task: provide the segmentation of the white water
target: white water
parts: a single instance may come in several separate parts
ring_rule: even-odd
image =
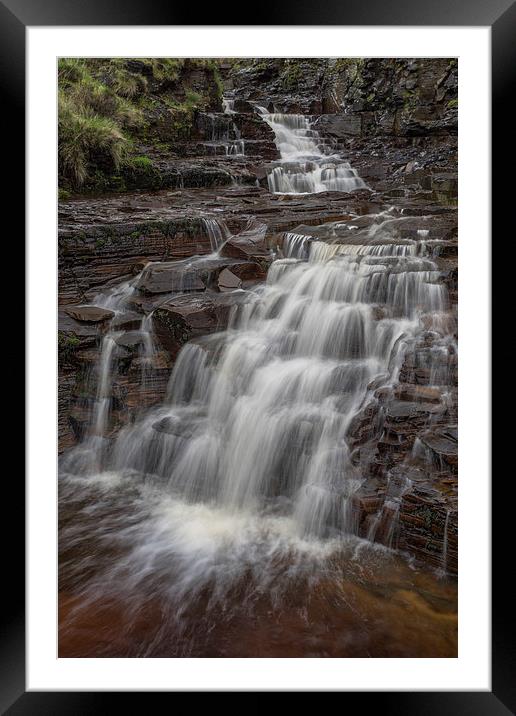
[[[106,429],[111,399],[111,387],[113,371],[112,366],[113,354],[116,348],[116,337],[122,334],[110,332],[103,340],[99,368],[99,373],[98,390],[95,404],[94,419],[94,432],[96,435],[103,436]]]
[[[266,224],[254,218],[249,218],[246,223],[243,229],[236,234],[232,233],[224,219],[217,217],[206,217],[202,219],[205,230],[209,238],[212,252],[207,258],[212,259],[220,257],[222,250],[227,243],[232,240],[241,241],[250,241],[258,247],[263,243],[267,229]]]
[[[214,600],[223,599],[234,582],[250,573],[262,589],[280,589],[281,564],[289,563],[290,575],[326,560],[332,552],[357,541],[358,528],[352,499],[364,478],[349,456],[348,430],[355,414],[372,397],[371,388],[395,383],[406,351],[422,329],[424,316],[441,314],[446,308],[446,290],[438,283],[435,263],[421,255],[420,242],[394,239],[396,219],[382,215],[360,234],[360,243],[329,243],[301,234],[285,233],[282,258],[271,263],[266,283],[234,311],[227,331],[187,343],[180,352],[173,369],[165,402],[119,432],[109,455],[91,442],[95,460],[82,447],[64,467],[64,473],[82,474],[100,484],[128,490],[138,483],[141,494],[136,504],[143,521],[137,526],[117,524],[117,539],[130,549],[130,557],[110,572],[114,590],[124,578],[131,589],[165,582],[171,595],[181,599],[204,588],[208,582],[215,586]],[[216,258],[228,239],[263,236],[266,226],[253,220],[236,238],[221,219],[204,220],[213,254],[177,262],[183,268],[192,261]],[[402,492],[393,483],[388,500],[372,524],[369,537],[391,547]],[[124,306],[139,279],[103,299],[104,305]],[[107,334],[100,389],[102,397],[110,381],[108,348],[115,336]],[[107,417],[104,412],[98,422],[98,433],[105,429]],[[149,330],[149,317],[141,327]]]
[[[396,548],[396,531],[399,521],[399,513],[403,496],[410,488],[412,484],[410,480],[404,475],[400,474],[393,475],[389,473],[385,497],[381,508],[372,520],[366,538],[372,542],[377,541],[390,548]]]
[[[308,262],[289,258],[273,262],[261,293],[236,313],[228,333],[187,344],[180,353],[171,378],[168,403],[121,433],[116,444],[112,468],[118,471],[133,470],[158,477],[169,494],[189,503],[205,503],[239,517],[271,511],[289,519],[300,539],[356,533],[350,499],[363,480],[350,462],[346,434],[351,420],[366,399],[370,381],[382,374],[386,383],[395,381],[407,343],[420,328],[419,313],[443,309],[444,298],[425,259],[407,253],[407,245],[337,246],[311,241]],[[294,253],[292,247],[301,243],[297,235],[286,235],[285,254]],[[377,319],[373,308],[380,302],[390,308],[385,318]]]
[[[348,192],[367,187],[354,169],[338,155],[326,155],[323,141],[319,135],[312,127],[309,117],[304,115],[269,113],[262,107],[256,108],[274,132],[276,145],[280,153],[281,161],[268,172],[268,184],[271,192],[284,194],[317,193],[328,191],[337,191]]]
[[[235,115],[234,104],[234,100],[223,98],[222,102],[224,114],[219,114],[207,113],[206,118],[210,122],[211,126],[210,138],[208,143],[216,154],[218,147],[222,146],[227,157],[238,157],[245,156],[245,140],[242,139],[240,132],[231,115]]]
[[[202,219],[207,234],[209,238],[212,252],[212,255],[219,255],[220,251],[227,242],[232,238],[232,234],[227,226],[226,222],[220,219],[211,217],[206,217]]]
[[[119,339],[123,338],[125,332],[134,333],[138,346],[141,374],[141,393],[145,392],[151,379],[153,363],[158,349],[154,335],[152,311],[146,315],[142,315],[139,327],[126,331],[122,330],[114,323],[117,318],[123,318],[128,312],[133,313],[131,301],[137,293],[140,285],[151,275],[169,271],[170,291],[179,293],[189,290],[196,270],[223,260],[221,256],[221,251],[229,240],[251,240],[258,244],[263,240],[266,230],[264,223],[252,218],[248,220],[243,230],[235,234],[230,230],[223,218],[203,217],[201,222],[210,242],[211,253],[168,262],[148,262],[143,269],[135,278],[96,295],[92,300],[91,305],[111,310],[115,314],[107,325],[101,341],[99,361],[93,366],[93,376],[96,386],[91,422],[87,430],[86,439],[76,452],[85,455],[84,462],[88,469],[97,468],[99,464],[99,455],[95,454],[99,449],[104,450],[103,438],[109,433],[109,425],[113,402],[112,387],[117,376],[116,359]],[[77,467],[77,455],[70,454],[70,463]]]
[[[233,98],[229,98],[225,96],[222,99],[222,104],[224,112],[224,113],[229,114],[234,114],[235,112],[234,105],[235,107],[235,101]]]

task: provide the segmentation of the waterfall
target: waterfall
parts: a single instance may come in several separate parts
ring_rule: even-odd
[[[234,315],[230,331],[183,347],[172,373],[166,404],[137,423],[122,430],[115,444],[113,470],[153,474],[171,495],[190,504],[205,504],[234,515],[257,515],[272,510],[288,519],[299,540],[357,533],[351,499],[363,479],[350,459],[347,432],[350,422],[366,399],[371,381],[382,374],[387,382],[395,380],[407,342],[420,330],[420,314],[444,309],[445,298],[440,291],[434,292],[435,266],[426,259],[414,255],[418,246],[388,242],[370,245],[331,245],[299,235],[286,234],[283,254],[289,258],[275,260],[256,300],[244,306]],[[386,318],[378,318],[373,308],[380,303],[387,306]]]
[[[157,349],[154,335],[152,319],[153,310],[149,314],[143,317],[141,322],[140,331],[142,338],[142,343],[139,349],[141,364],[141,391],[143,392],[149,387],[153,362]]]
[[[111,399],[112,365],[113,353],[116,348],[116,337],[121,334],[110,333],[103,340],[99,368],[99,377],[97,394],[94,413],[94,433],[100,436],[104,435],[106,429]]]
[[[233,117],[236,113],[234,109],[235,100],[224,97],[222,99],[223,113],[206,113],[203,117],[204,122],[207,123],[210,134],[207,144],[216,155],[221,148],[227,157],[240,157],[245,156],[245,140],[241,139],[241,134]]]
[[[227,96],[223,96],[222,99],[222,104],[224,112],[224,113],[229,114],[234,114],[235,112],[235,99]]]
[[[202,220],[205,230],[209,238],[212,254],[218,255],[221,249],[230,238],[232,238],[232,234],[224,220],[212,217],[203,217]]]
[[[231,156],[245,156],[245,144],[244,140],[240,139],[236,139],[230,143],[225,145],[226,156],[230,157]]]
[[[97,468],[105,446],[102,440],[110,433],[110,420],[113,403],[113,386],[118,376],[117,357],[124,352],[124,342],[129,335],[129,346],[136,346],[141,374],[140,387],[143,408],[145,404],[145,393],[151,386],[154,361],[158,351],[153,326],[153,310],[141,316],[139,324],[123,330],[124,320],[129,315],[131,325],[138,321],[131,301],[140,288],[150,279],[161,278],[163,294],[188,292],[196,289],[197,269],[210,271],[218,262],[225,263],[225,259],[221,257],[221,251],[229,240],[245,240],[259,243],[263,241],[267,227],[264,223],[252,218],[248,219],[243,229],[236,234],[231,231],[224,220],[219,217],[202,217],[201,223],[209,240],[211,253],[172,261],[149,261],[139,274],[132,279],[94,296],[90,305],[111,310],[114,314],[106,323],[101,337],[99,358],[93,365],[85,383],[93,395],[90,421],[87,421],[83,444],[63,458],[63,465],[70,465],[81,472]]]
[[[396,548],[397,537],[396,533],[399,521],[399,514],[403,496],[410,488],[412,484],[410,480],[405,475],[399,474],[393,475],[389,473],[385,497],[381,508],[374,517],[368,530],[367,539],[371,541],[377,541],[390,548]]]
[[[241,241],[250,241],[258,246],[263,243],[267,229],[267,225],[251,216],[248,220],[244,228],[235,234],[231,232],[226,222],[221,217],[203,217],[202,222],[210,241],[212,252],[207,258],[210,259],[220,257],[222,250],[227,243],[232,240]],[[197,261],[202,263],[205,257],[198,257]]]
[[[440,578],[455,570],[455,483],[449,477],[455,454],[444,452],[435,428],[451,429],[455,411],[456,325],[445,281],[455,286],[447,236],[453,235],[448,214],[421,215],[427,204],[417,194],[374,214],[379,197],[370,201],[272,197],[261,189],[221,189],[215,186],[186,194],[185,224],[166,236],[165,256],[175,256],[203,234],[203,254],[175,260],[145,262],[144,257],[155,256],[162,239],[138,240],[124,264],[145,263],[138,275],[91,298],[91,305],[109,310],[88,313],[99,321],[79,334],[76,383],[62,395],[72,405],[67,415],[78,444],[63,453],[59,463],[61,625],[74,650],[85,634],[101,641],[96,655],[181,656],[232,655],[242,641],[250,655],[259,650],[248,635],[268,646],[278,642],[278,615],[290,626],[276,650],[289,657],[290,643],[302,642],[301,656],[331,655],[326,646],[333,641],[339,654],[387,655],[417,624],[435,640],[432,624],[454,630],[441,600],[427,600],[428,574],[416,582],[418,570],[397,547],[431,560]],[[256,107],[274,135],[280,159],[267,166],[268,188],[273,194],[317,194],[328,191],[348,192],[368,188],[355,169],[316,131],[309,115],[276,113]],[[242,182],[248,181],[247,169],[263,177],[244,157],[247,148],[239,132],[253,123],[240,112],[250,101],[224,96],[222,112],[197,112],[195,141],[205,155],[221,157],[223,165],[238,165]],[[246,153],[269,153],[267,140],[250,138]],[[425,640],[418,637],[402,656],[413,656]],[[414,620],[399,633],[400,616],[411,611]],[[410,601],[402,594],[413,584],[416,599]],[[446,595],[449,582],[434,578]],[[204,215],[192,220],[196,205]],[[67,319],[67,332],[78,325]]]
[[[308,259],[309,253],[309,242],[313,239],[307,236],[290,232],[286,232],[284,236],[283,249],[285,257],[290,258]]]
[[[281,194],[319,193],[326,191],[337,191],[348,192],[367,187],[356,171],[338,155],[328,155],[324,153],[325,146],[317,131],[312,128],[310,118],[304,115],[269,113],[264,107],[255,107],[274,132],[276,145],[280,154],[280,162],[268,172],[268,185],[271,192]]]
[[[86,601],[99,593],[164,594],[171,610],[166,619],[180,629],[185,610],[209,592],[208,612],[213,608],[231,611],[236,588],[251,605],[255,594],[265,594],[278,603],[297,580],[328,578],[334,558],[359,549],[383,555],[386,547],[396,548],[399,509],[409,481],[390,474],[384,503],[372,518],[364,540],[355,498],[366,479],[360,464],[353,460],[349,434],[354,418],[374,397],[374,390],[393,387],[417,336],[423,333],[426,320],[447,310],[447,297],[434,262],[421,251],[420,242],[399,238],[398,220],[390,213],[378,215],[351,233],[339,225],[325,226],[333,242],[317,239],[323,227],[310,227],[310,233],[285,232],[281,251],[269,267],[266,282],[248,294],[247,300],[233,307],[227,330],[192,340],[183,346],[176,359],[162,405],[141,412],[134,423],[124,425],[112,440],[104,440],[109,417],[99,409],[96,418],[97,430],[62,461],[60,471],[65,485],[80,480],[127,497],[135,512],[127,523],[123,510],[114,509],[117,541],[126,554],[85,587]],[[183,272],[195,261],[214,261],[227,240],[263,240],[267,226],[253,218],[241,232],[234,235],[222,218],[206,216],[203,222],[213,254],[175,262]],[[112,358],[118,339],[115,322],[104,337],[98,398],[103,399],[117,370]],[[121,312],[143,275],[95,300]],[[90,527],[88,539],[112,540],[112,533],[101,519]],[[153,322],[150,315],[143,319],[141,330],[145,333]],[[143,339],[142,357],[151,349],[150,341]],[[446,564],[447,525],[441,563]],[[103,511],[102,499],[91,509]]]

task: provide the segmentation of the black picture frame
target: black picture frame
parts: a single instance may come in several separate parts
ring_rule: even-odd
[[[502,231],[511,205],[512,183],[503,180],[505,166],[514,166],[514,121],[509,109],[516,85],[514,81],[516,62],[516,3],[510,0],[392,0],[388,3],[377,0],[363,0],[359,3],[335,0],[315,4],[306,0],[284,0],[281,4],[263,0],[253,8],[253,25],[281,25],[490,26],[492,33],[492,120],[494,189],[492,195],[493,234],[504,240]],[[23,193],[25,166],[24,158],[25,90],[25,31],[27,26],[104,25],[243,25],[240,5],[230,3],[203,7],[160,0],[149,3],[142,0],[90,0],[83,2],[72,0],[0,0],[0,73],[4,102],[4,136],[13,152],[8,171],[10,188],[7,203],[11,216],[15,212],[17,241],[22,245],[21,234],[25,212]],[[345,692],[345,707],[350,707],[350,698],[368,709],[377,708],[383,713],[416,714],[500,716],[516,712],[516,667],[513,616],[509,543],[514,509],[510,494],[511,472],[501,472],[501,485],[493,481],[492,624],[492,692]],[[4,535],[4,580],[0,661],[0,708],[4,714],[69,714],[104,713],[110,711],[121,696],[130,696],[132,709],[144,704],[140,693],[25,691],[25,649],[24,484],[20,474],[11,469],[5,474],[3,512],[14,517],[8,539]],[[493,456],[510,440],[506,427],[500,426],[493,438]],[[500,309],[503,281],[493,282],[492,308]],[[508,364],[509,354],[500,350],[496,355],[502,366]],[[149,693],[145,693],[145,706],[149,708]]]

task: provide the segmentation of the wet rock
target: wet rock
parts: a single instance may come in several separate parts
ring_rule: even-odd
[[[442,399],[442,390],[436,387],[430,386],[411,385],[407,384],[399,387],[396,391],[396,396],[403,401],[412,401],[426,403],[440,403]]]
[[[435,492],[415,487],[403,496],[399,514],[399,548],[411,552],[418,559],[438,569],[445,570],[452,574],[457,574],[458,551],[458,542],[457,538],[458,530],[456,504],[443,497],[440,501],[436,500]]]
[[[419,420],[430,414],[442,412],[441,408],[433,403],[419,403],[402,400],[398,401],[394,400],[386,406],[386,413],[387,421],[392,423],[405,422],[407,419],[412,420]]]
[[[241,259],[251,259],[258,257],[269,258],[269,253],[265,248],[263,240],[257,241],[250,238],[244,238],[236,237],[228,241],[223,248],[222,251],[225,256]]]
[[[452,429],[436,430],[423,433],[419,438],[421,442],[430,452],[432,456],[439,464],[442,462],[451,467],[456,467],[458,460],[458,447],[456,435],[456,429]]]
[[[114,384],[113,389],[118,392],[119,402],[119,420],[123,423],[127,423],[142,410],[161,403],[165,395],[170,374],[171,361],[169,356],[164,350],[157,348],[151,358],[141,358],[138,351],[133,352],[130,362],[125,373],[119,374]],[[145,370],[145,380],[142,385],[142,376]]]
[[[226,268],[219,275],[218,280],[218,284],[219,290],[223,292],[228,291],[232,291],[241,288],[242,284],[242,280],[237,276],[233,272]]]
[[[59,247],[59,300],[61,304],[83,303],[89,290],[95,295],[105,286],[133,279],[135,267],[141,268],[146,262],[179,259],[198,254],[208,254],[211,249],[209,239],[200,218],[185,219],[183,210],[180,216],[167,216],[171,211],[162,208],[157,219],[153,209],[147,204],[154,200],[139,194],[130,204],[130,215],[122,210],[129,200],[119,198],[74,202],[69,220],[60,220]]]
[[[139,291],[149,294],[157,294],[175,292],[200,291],[204,291],[206,287],[205,283],[201,279],[198,271],[179,266],[172,264],[166,264],[154,263],[147,266],[141,275],[137,285]]]
[[[159,263],[148,265],[142,274],[137,285],[139,291],[147,296],[191,292],[200,292],[208,288],[220,288],[219,276],[225,274],[221,282],[229,287],[230,273],[235,276],[232,287],[237,289],[243,282],[247,284],[265,279],[266,271],[259,263],[252,261],[243,261],[236,258],[223,257],[219,258],[209,258],[195,259],[190,262]],[[148,310],[149,306],[142,306],[143,310]]]
[[[112,320],[110,326],[113,331],[125,330],[128,331],[137,329],[140,327],[142,319],[142,314],[129,311],[115,316]]]
[[[437,198],[447,200],[453,203],[453,201],[457,198],[458,190],[458,178],[456,173],[445,172],[447,173],[442,173],[434,174],[429,177],[428,181],[423,184],[423,188],[428,188],[432,190]]]
[[[174,416],[168,416],[153,423],[152,427],[155,431],[180,438],[187,439],[192,436],[192,431],[184,421]]]
[[[89,323],[101,323],[108,320],[114,316],[114,312],[108,309],[95,306],[91,306],[69,306],[64,309],[68,315],[78,321]]]
[[[353,509],[356,514],[361,516],[358,518],[361,520],[365,518],[369,515],[375,514],[381,507],[383,500],[381,496],[378,492],[377,481],[374,481],[374,483],[371,487],[367,483],[361,486],[353,495]]]
[[[202,296],[179,296],[168,301],[155,310],[153,318],[156,331],[162,343],[172,356],[175,357],[184,343],[194,338],[224,330],[227,325],[231,308],[250,299],[250,295],[243,291],[220,294],[206,294]]]
[[[128,348],[129,350],[133,350],[144,343],[144,337],[141,331],[135,330],[125,332],[120,336],[115,339],[117,345],[124,348]]]
[[[73,399],[73,393],[77,378],[76,369],[72,367],[64,367],[60,359],[58,382],[58,452],[60,453],[74,445],[76,441],[76,436],[72,428],[69,417]]]
[[[266,280],[267,272],[266,262],[262,260],[262,264],[255,261],[243,261],[241,262],[236,262],[230,265],[231,273],[238,277],[242,282],[243,286],[252,284]]]
[[[340,140],[348,138],[350,136],[360,136],[362,132],[362,119],[360,114],[328,114],[320,115],[314,123],[314,128],[324,136],[333,137]]]

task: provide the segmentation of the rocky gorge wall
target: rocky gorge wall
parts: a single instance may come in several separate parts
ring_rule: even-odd
[[[188,340],[226,328],[230,308],[239,300],[231,288],[251,288],[264,279],[273,252],[281,248],[285,231],[310,235],[316,226],[371,216],[389,207],[407,218],[399,237],[415,240],[424,223],[441,278],[449,292],[451,316],[457,313],[457,60],[384,59],[260,60],[220,61],[216,66],[183,65],[174,80],[155,76],[155,68],[137,60],[127,61],[127,73],[148,78],[141,109],[146,121],[131,132],[133,156],[146,158],[115,169],[99,163],[94,182],[77,190],[65,181],[63,187],[73,195],[59,202],[59,449],[66,450],[83,437],[91,418],[99,377],[95,372],[111,314],[80,310],[100,293],[131,280],[153,262],[168,262],[211,253],[209,228],[203,219],[221,217],[236,238],[223,250],[223,260],[197,274],[188,292],[174,288],[174,270],[160,283],[159,277],[140,285],[131,300],[130,310],[121,320],[115,358],[117,378],[113,383],[109,436],[163,398],[170,371],[180,347]],[[457,570],[457,386],[456,353],[443,345],[442,358],[446,387],[436,391],[430,383],[429,352],[439,341],[429,329],[402,366],[398,385],[391,391],[380,391],[356,418],[351,431],[355,461],[368,477],[354,500],[361,535],[366,536],[374,529],[379,541],[392,523],[392,511],[397,511],[396,532],[383,538],[439,569]],[[333,192],[303,196],[271,194],[267,189],[267,167],[279,158],[272,130],[255,111],[256,104],[270,110],[311,115],[319,135],[357,169],[369,188],[351,193]],[[157,347],[143,393],[141,389],[143,364],[136,327],[153,310]],[[257,246],[245,233],[250,220],[265,224],[263,242]],[[222,94],[232,102],[232,112],[224,112]],[[410,472],[412,486],[408,491],[402,479]]]

